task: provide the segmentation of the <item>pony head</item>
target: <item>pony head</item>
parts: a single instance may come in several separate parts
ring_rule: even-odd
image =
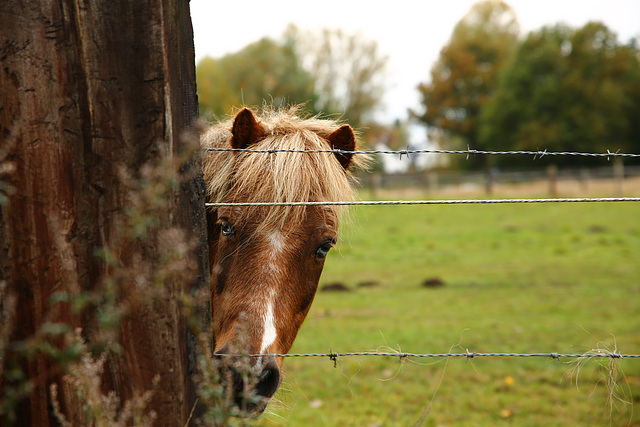
[[[212,322],[216,354],[259,354],[249,363],[256,379],[252,384],[246,385],[233,357],[223,357],[223,381],[237,404],[252,413],[260,413],[278,388],[281,381],[282,358],[270,355],[288,353],[313,301],[327,254],[337,241],[341,206],[223,206],[209,212],[209,248],[212,283]],[[209,200],[216,203],[241,202],[316,202],[350,200],[354,198],[349,170],[362,161],[348,153],[314,153],[286,152],[254,153],[239,151],[220,151],[205,153],[204,170]],[[267,150],[356,150],[356,139],[351,128],[329,120],[305,119],[296,116],[295,111],[267,111],[257,118],[251,110],[244,108],[232,120],[212,127],[203,137],[204,147]],[[255,397],[247,399],[247,391]]]

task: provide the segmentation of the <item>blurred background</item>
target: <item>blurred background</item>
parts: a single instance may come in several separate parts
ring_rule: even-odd
[[[305,103],[309,113],[344,120],[359,130],[366,149],[529,150],[640,153],[640,2],[636,0],[577,1],[551,0],[470,1],[269,1],[219,2],[192,0],[200,113],[210,123],[226,118],[238,107]],[[343,228],[337,249],[329,254],[316,299],[293,348],[293,353],[340,351],[475,352],[640,352],[640,281],[640,227],[637,203],[622,203],[358,207],[351,210],[351,225]],[[602,361],[566,360],[460,359],[400,360],[393,358],[341,358],[339,363],[301,358],[286,360],[284,385],[258,425],[425,426],[514,425],[525,426],[640,425],[640,413],[634,405],[640,398],[640,359]],[[539,197],[640,196],[640,163],[637,159],[570,156],[413,154],[380,156],[371,173],[361,175],[361,198]]]
[[[306,103],[308,112],[344,120],[360,131],[368,149],[430,149],[521,150],[604,152],[640,152],[640,3],[634,0],[590,1],[475,1],[421,2],[401,0],[377,5],[359,1],[325,1],[314,6],[286,0],[266,2],[215,2],[196,0],[191,2],[196,51],[198,92],[201,116],[210,121],[222,120],[236,107]],[[397,156],[382,156],[374,169],[383,175],[364,182],[377,188],[421,187],[430,189],[447,188],[495,190],[492,185],[546,178],[578,181],[582,192],[592,178],[612,178],[616,172],[609,165],[587,157],[539,158],[532,162],[532,156],[445,156],[425,153],[400,162]],[[633,178],[640,173],[628,160],[618,174]],[[481,171],[465,177],[448,171]],[[538,175],[512,173],[536,169]],[[420,171],[441,171],[425,177]],[[562,171],[548,170],[550,163]]]

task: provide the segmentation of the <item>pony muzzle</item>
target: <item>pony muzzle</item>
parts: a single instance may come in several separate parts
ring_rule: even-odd
[[[262,357],[232,356],[221,356],[229,353],[223,348],[215,353],[220,361],[220,376],[224,391],[224,402],[238,407],[242,416],[257,416],[264,411],[269,401],[279,388],[281,381],[281,371],[274,357],[266,355]]]

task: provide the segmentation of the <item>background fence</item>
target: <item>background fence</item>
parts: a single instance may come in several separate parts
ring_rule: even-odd
[[[623,193],[625,181],[640,178],[640,166],[625,166],[619,161],[614,161],[611,165],[594,168],[566,168],[561,169],[550,167],[545,169],[505,171],[497,169],[493,169],[488,172],[468,172],[441,170],[433,170],[396,174],[387,174],[383,172],[378,172],[358,175],[364,188],[370,190],[375,198],[380,190],[419,189],[427,193],[434,193],[445,190],[458,190],[462,192],[470,192],[481,191],[487,194],[492,194],[497,186],[505,184],[524,184],[538,182],[545,182],[545,193],[553,197],[557,195],[559,186],[565,183],[572,182],[577,184],[579,190],[586,192],[597,183],[607,180],[613,180],[611,192],[618,195]]]

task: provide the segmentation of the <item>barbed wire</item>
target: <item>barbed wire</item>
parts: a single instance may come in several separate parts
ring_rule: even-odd
[[[614,352],[608,352],[596,351],[580,354],[546,353],[492,353],[470,352],[468,351],[461,353],[417,353],[395,352],[347,352],[331,351],[327,353],[258,354],[216,354],[215,357],[247,357],[256,358],[268,356],[272,357],[293,358],[328,358],[335,361],[341,357],[361,356],[388,357],[393,357],[402,359],[413,358],[463,358],[468,359],[484,357],[496,357],[551,358],[557,360],[564,358],[600,358],[623,359],[628,358],[635,359],[640,358],[640,354],[622,354]]]
[[[469,359],[485,357],[497,357],[550,358],[556,360],[563,358],[601,358],[622,359],[627,358],[636,359],[640,358],[640,354],[625,354],[597,351],[580,354],[546,353],[494,353],[467,352],[461,353],[417,353],[395,352],[335,352],[331,351],[327,353],[256,354],[216,354],[215,357],[245,357],[258,358],[266,356],[288,358],[329,358],[335,365],[340,357],[356,357],[360,356],[389,357],[402,359],[415,358],[462,358]],[[315,206],[344,205],[424,205],[447,204],[496,204],[519,203],[582,203],[605,202],[640,202],[640,197],[616,197],[614,198],[549,198],[527,199],[477,199],[366,201],[300,202],[233,202],[205,203],[205,206],[214,207],[228,206],[232,207],[247,206]],[[610,157],[640,157],[640,154],[613,152],[609,150],[605,153],[571,152],[551,152],[546,150],[528,151],[524,150],[514,151],[490,151],[469,149],[465,150],[417,149],[393,150],[364,150],[354,151],[334,149],[314,150],[274,149],[264,150],[229,148],[216,148],[206,147],[204,151],[215,152],[244,152],[269,154],[282,153],[322,153],[345,154],[388,154],[400,156],[414,154],[450,154],[481,155],[534,155],[534,160],[546,156],[563,156],[606,157],[608,161]]]
[[[312,150],[279,149],[257,150],[248,148],[244,149],[234,148],[219,148],[207,147],[203,150],[211,152],[247,152],[254,153],[273,154],[281,152],[286,153],[322,153],[345,154],[388,154],[400,156],[414,154],[453,154],[478,155],[530,155],[534,156],[534,160],[546,156],[571,156],[594,157],[605,157],[608,159],[611,157],[640,157],[640,154],[632,153],[620,153],[619,151],[613,152],[609,150],[605,153],[573,152],[555,152],[544,150],[537,150],[493,151],[469,149],[463,150],[420,149],[390,150],[364,150],[352,151],[336,149]]]
[[[469,359],[485,357],[499,357],[550,358],[556,360],[563,358],[604,358],[619,359],[630,358],[635,359],[640,358],[640,354],[625,354],[596,351],[580,354],[546,353],[489,353],[471,352],[467,350],[463,353],[417,353],[395,352],[343,352],[275,354],[216,354],[216,357],[247,357],[258,358],[266,356],[288,358],[329,358],[335,365],[340,357],[391,357],[400,359],[419,358],[462,358]],[[495,204],[518,203],[581,203],[604,202],[640,202],[640,197],[616,197],[614,198],[549,198],[527,199],[465,199],[443,200],[406,200],[384,201],[344,201],[322,202],[251,202],[205,203],[208,207],[237,206],[316,206],[339,205],[365,205],[369,206],[384,205],[423,205],[446,204]],[[550,152],[546,150],[528,151],[524,150],[512,151],[458,150],[423,149],[387,150],[368,150],[354,151],[334,149],[314,150],[274,149],[264,150],[229,148],[215,148],[207,147],[204,151],[215,152],[244,152],[270,154],[281,153],[322,153],[345,154],[388,154],[400,156],[414,154],[450,154],[481,155],[534,155],[534,160],[546,156],[565,156],[606,157],[608,161],[610,157],[640,157],[640,154],[613,152],[609,150],[605,153],[571,152]]]
[[[218,207],[227,206],[231,207],[250,206],[344,206],[351,205],[360,206],[364,205],[368,206],[391,205],[427,205],[446,204],[450,205],[455,204],[497,204],[520,203],[524,204],[543,203],[585,203],[608,202],[640,202],[640,197],[611,197],[607,198],[548,198],[526,199],[473,199],[409,200],[364,201],[337,201],[305,202],[227,202],[205,203],[205,206],[212,207]]]

